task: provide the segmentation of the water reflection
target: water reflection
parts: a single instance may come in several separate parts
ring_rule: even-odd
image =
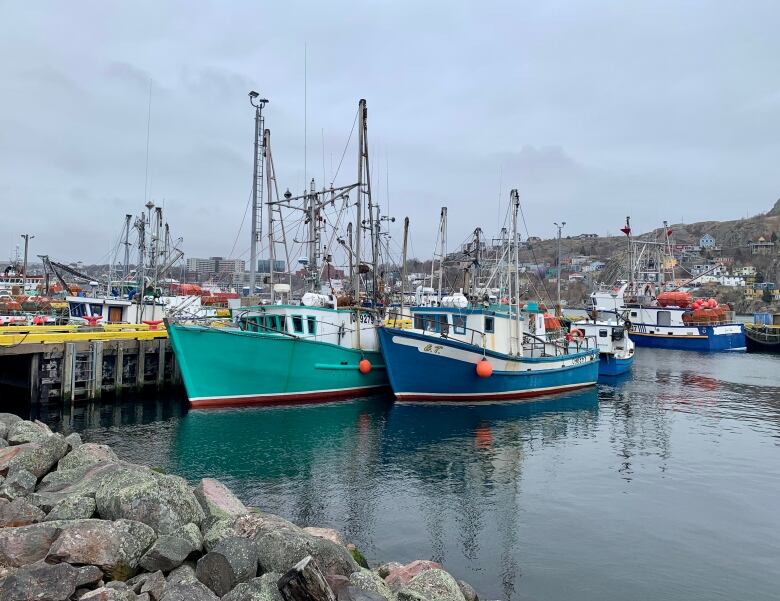
[[[161,467],[194,480],[208,475],[223,480],[249,503],[303,523],[337,527],[373,560],[430,558],[442,562],[489,598],[520,599],[729,599],[749,591],[752,599],[769,598],[780,577],[771,567],[780,564],[780,518],[772,508],[780,492],[780,458],[777,446],[780,415],[780,364],[761,358],[642,352],[631,373],[589,390],[533,402],[470,405],[394,403],[386,396],[325,405],[187,412],[179,397],[163,401],[144,399],[40,409],[37,417],[64,431],[84,431],[86,439],[111,443],[121,457]]]

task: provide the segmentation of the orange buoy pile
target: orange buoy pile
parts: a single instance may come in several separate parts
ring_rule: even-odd
[[[708,299],[696,299],[691,306],[691,310],[683,314],[682,318],[684,323],[699,324],[713,324],[723,322],[726,318],[726,313],[732,308],[727,304],[719,304],[715,298]]]
[[[546,331],[557,330],[561,328],[561,324],[559,319],[555,316],[547,313],[545,313],[543,317],[544,319],[544,326]]]
[[[478,376],[482,378],[486,378],[491,376],[493,372],[493,368],[489,361],[485,358],[484,358],[476,364],[476,372]]]
[[[674,306],[682,308],[686,308],[690,306],[692,301],[691,293],[678,291],[671,291],[669,292],[663,292],[657,295],[657,300],[658,304],[663,307]]]
[[[361,359],[358,365],[360,373],[364,374],[368,374],[371,370],[372,366],[369,360],[364,358],[365,359]]]

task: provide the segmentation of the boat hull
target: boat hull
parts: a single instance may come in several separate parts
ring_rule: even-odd
[[[611,354],[605,353],[601,353],[599,363],[599,376],[616,376],[628,372],[632,367],[634,360],[634,354],[627,358],[618,358]]]
[[[445,401],[494,400],[531,398],[591,386],[597,382],[599,362],[595,350],[567,355],[567,366],[562,366],[563,359],[559,357],[509,359],[504,355],[475,348],[471,345],[440,337],[432,337],[397,329],[384,327],[377,330],[392,389],[398,400]],[[476,365],[484,356],[495,366],[491,377],[481,378],[476,373]]]
[[[680,333],[675,333],[675,327],[663,329],[674,332],[671,334],[646,331],[656,326],[646,327],[642,324],[634,324],[630,333],[631,338],[637,347],[646,347],[707,352],[734,351],[746,351],[745,333],[741,324],[733,324],[714,326],[700,326],[696,329],[699,333],[693,334],[688,332],[691,328],[680,328]]]
[[[286,336],[268,335],[232,329],[169,324],[168,331],[191,407],[208,407],[324,401],[352,397],[379,391],[388,386],[387,376],[381,355],[378,351],[360,351],[331,344]],[[358,364],[364,357],[373,365],[368,374],[360,373]]]
[[[764,341],[754,339],[748,334],[746,334],[746,343],[748,352],[780,353],[780,342]]]

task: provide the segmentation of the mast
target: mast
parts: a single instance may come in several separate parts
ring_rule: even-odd
[[[257,246],[259,235],[258,228],[259,220],[258,212],[262,213],[263,179],[263,162],[261,158],[261,145],[264,154],[264,140],[260,140],[263,130],[264,120],[262,116],[262,109],[269,100],[259,98],[259,93],[250,90],[249,95],[251,105],[255,108],[254,157],[253,166],[252,211],[250,255],[250,276],[249,280],[250,296],[254,296],[255,292],[257,269]]]
[[[515,304],[516,308],[514,322],[515,337],[518,355],[521,351],[520,326],[519,272],[519,247],[517,233],[517,219],[520,201],[517,189],[513,189],[510,194],[510,201],[513,205],[512,232],[512,243],[514,247],[514,251],[515,299]],[[511,316],[511,303],[510,305],[510,318]],[[510,297],[510,304],[512,300]]]
[[[353,272],[353,256],[352,252],[353,244],[353,225],[351,221],[347,226],[348,246],[349,250],[348,254],[349,260],[349,272],[352,276]]]
[[[630,220],[630,216],[626,216],[626,225],[620,230],[626,235],[628,244],[628,287],[629,293],[633,293],[633,270],[632,247],[631,233]]]
[[[132,214],[125,214],[124,251],[124,257],[123,280],[126,284],[126,281],[129,276],[130,245],[129,240],[129,233],[131,225]]]
[[[309,269],[311,281],[311,291],[315,292],[319,290],[319,271],[318,262],[319,230],[318,217],[319,213],[318,206],[318,199],[315,190],[315,185],[314,180],[312,177],[306,199],[309,224]]]
[[[139,253],[138,269],[139,285],[136,294],[136,298],[138,305],[136,312],[136,323],[140,323],[143,319],[144,303],[145,281],[145,235],[146,217],[142,211],[140,217],[136,222],[136,227],[139,233],[138,247]]]
[[[560,317],[561,315],[561,245],[562,229],[566,224],[565,220],[560,223],[554,222],[554,224],[557,228],[557,294],[556,315]]]
[[[268,198],[267,219],[267,230],[269,254],[269,282],[271,303],[274,303],[274,273],[275,251],[273,224],[273,209],[271,204],[272,194],[272,171],[270,163],[270,129],[264,129],[263,134],[263,149],[264,159],[267,164],[265,170],[266,174]]]
[[[441,208],[440,221],[440,257],[439,272],[438,295],[438,302],[441,306],[443,278],[443,263],[446,252],[447,215],[447,206]]]
[[[359,101],[359,105],[358,148],[357,194],[356,215],[356,219],[355,224],[357,229],[355,239],[355,246],[354,250],[355,262],[353,276],[353,286],[356,304],[360,305],[360,278],[361,256],[362,220],[363,169],[364,159],[364,151],[366,120],[366,102],[364,98]]]
[[[401,293],[401,318],[403,319],[405,300],[404,288],[406,283],[407,275],[407,250],[408,240],[409,218],[405,216],[404,225],[402,259],[402,270]]]

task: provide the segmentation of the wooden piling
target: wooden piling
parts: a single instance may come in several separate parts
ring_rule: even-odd
[[[146,352],[147,342],[144,340],[139,340],[138,343],[137,369],[136,376],[136,385],[139,389],[144,386],[145,367]]]
[[[104,346],[104,341],[93,341],[92,344],[92,377],[88,393],[88,398],[100,398],[102,394],[103,366]]]
[[[158,388],[162,388],[164,384],[165,378],[166,349],[167,343],[167,339],[157,339],[158,357],[158,362],[156,382]]]
[[[67,342],[64,346],[64,351],[62,359],[61,374],[61,380],[62,396],[63,400],[73,401],[74,397],[73,383],[75,355],[76,355],[75,343]]]

